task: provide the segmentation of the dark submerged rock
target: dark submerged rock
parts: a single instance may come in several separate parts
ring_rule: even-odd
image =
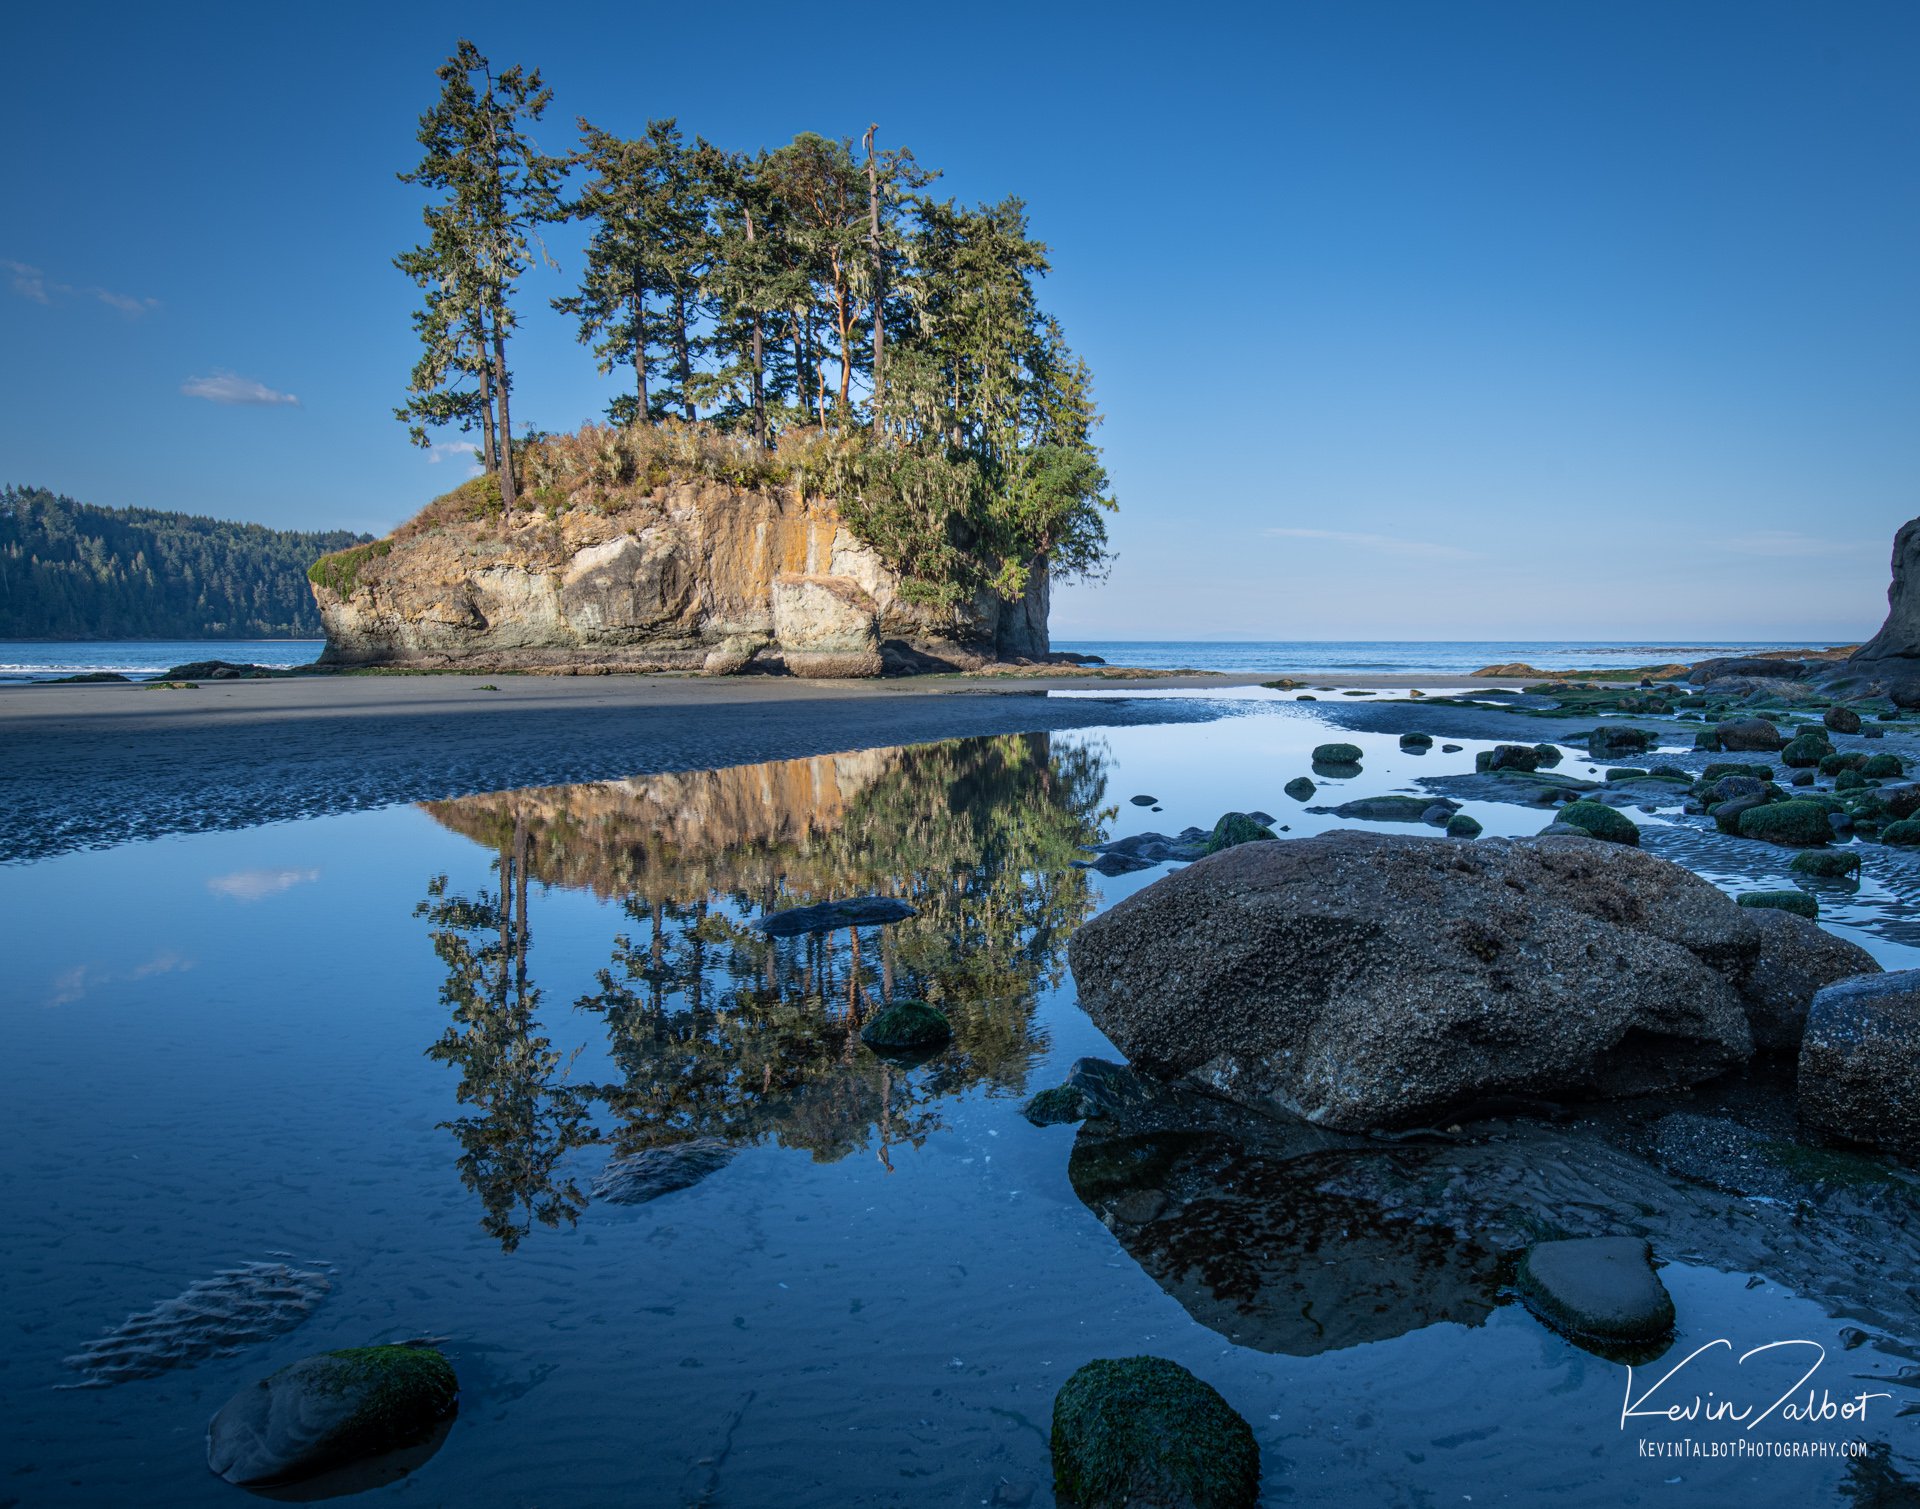
[[[1671,1298],[1653,1268],[1650,1244],[1638,1237],[1587,1237],[1535,1243],[1524,1252],[1517,1271],[1517,1287],[1529,1309],[1555,1330],[1577,1342],[1617,1345],[1662,1341],[1672,1333],[1675,1317]]]
[[[1317,790],[1315,783],[1307,777],[1301,776],[1289,780],[1283,789],[1285,795],[1297,802],[1303,803],[1311,800]]]
[[[1054,1401],[1051,1440],[1056,1495],[1082,1509],[1252,1509],[1259,1497],[1260,1453],[1251,1428],[1214,1389],[1177,1364],[1155,1356],[1089,1361],[1069,1378]]]
[[[403,1344],[349,1349],[310,1356],[236,1393],[213,1418],[207,1435],[207,1461],[212,1472],[237,1485],[265,1485],[296,1480],[416,1442],[456,1408],[458,1386],[453,1367],[436,1348]]]
[[[1910,1159],[1920,1159],[1920,970],[1906,970],[1845,980],[1822,989],[1811,1003],[1799,1058],[1798,1097],[1802,1118],[1817,1129],[1842,1140],[1874,1146]]]
[[[1155,796],[1140,794],[1129,798],[1132,805],[1150,807],[1156,805],[1158,800]]]
[[[594,1199],[627,1206],[647,1203],[669,1193],[695,1185],[730,1164],[738,1149],[719,1138],[698,1138],[683,1142],[645,1149],[637,1153],[611,1159],[590,1187]]]
[[[756,925],[771,938],[832,931],[846,927],[859,927],[890,924],[917,915],[917,910],[904,901],[891,897],[870,896],[820,903],[781,911],[759,919]]]
[[[945,1014],[923,1001],[907,999],[891,1003],[876,1013],[861,1030],[861,1038],[870,1048],[882,1053],[912,1053],[933,1051],[950,1040],[952,1033],[951,1025]]]
[[[1398,742],[1401,748],[1409,750],[1424,750],[1430,748],[1434,742],[1432,736],[1421,732],[1410,732],[1401,735]]]
[[[1350,743],[1336,742],[1319,745],[1313,749],[1311,756],[1313,763],[1335,765],[1359,764],[1364,756],[1361,748]]]
[[[1430,821],[1430,814],[1437,805],[1449,813],[1459,804],[1445,801],[1438,802],[1432,797],[1388,795],[1353,800],[1335,807],[1310,807],[1309,812],[1335,815],[1343,818],[1376,821],[1413,823]]]

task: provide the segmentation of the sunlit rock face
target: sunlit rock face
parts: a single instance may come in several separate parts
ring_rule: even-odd
[[[316,582],[313,589],[327,635],[326,664],[598,671],[680,669],[732,674],[750,666],[818,675],[870,675],[910,669],[974,668],[999,659],[1041,658],[1048,653],[1046,571],[1033,570],[1024,597],[1010,604],[988,592],[954,609],[907,601],[900,578],[847,530],[832,502],[783,489],[751,490],[710,483],[673,483],[614,508],[522,509],[504,517],[421,519],[399,531],[389,552],[366,558],[342,589]]]

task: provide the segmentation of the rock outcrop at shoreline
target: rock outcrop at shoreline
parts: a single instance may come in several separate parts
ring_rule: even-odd
[[[1920,517],[1904,524],[1895,535],[1892,554],[1887,617],[1878,633],[1854,653],[1851,663],[1856,668],[1893,676],[1903,669],[1908,673],[1920,675]],[[1908,661],[1906,668],[1881,663]]]
[[[606,671],[688,670],[727,675],[751,668],[823,676],[862,676],[1047,659],[1049,584],[1044,562],[1032,569],[1021,600],[1009,602],[986,590],[952,610],[908,600],[901,578],[848,529],[832,502],[784,485],[738,487],[716,482],[667,482],[606,508],[524,509],[502,516],[475,483],[447,496],[389,539],[327,557],[309,574],[328,640],[321,663],[328,666]]]
[[[1792,1048],[1812,991],[1841,977],[1878,972],[1870,956],[1783,912],[1765,922],[1689,871],[1630,848],[1581,837],[1458,843],[1348,831],[1284,842],[1250,843],[1193,863],[1095,917],[1071,939],[1071,963],[1085,1009],[1135,1066],[1165,1078],[1185,1078],[1232,1100],[1344,1132],[1408,1126],[1502,1097],[1637,1096],[1702,1082],[1748,1061],[1756,1043]],[[1789,980],[1804,999],[1781,998]]]

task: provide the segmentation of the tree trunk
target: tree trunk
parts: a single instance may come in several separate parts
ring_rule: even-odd
[[[870,249],[873,261],[872,319],[873,323],[872,392],[872,429],[877,437],[881,431],[884,372],[884,320],[885,270],[881,239],[880,203],[874,143],[876,123],[869,127],[866,136],[870,223]]]
[[[504,511],[511,513],[516,507],[516,487],[512,452],[508,378],[505,357],[505,338],[502,324],[496,315],[493,330],[494,372],[499,412],[497,448],[498,471]]]
[[[840,413],[845,416],[850,407],[850,388],[852,365],[852,332],[851,295],[845,270],[836,257],[833,265],[836,327],[839,340],[841,373],[838,400]]]
[[[679,383],[684,416],[690,423],[696,419],[695,407],[690,395],[691,366],[685,291],[681,288],[676,288],[676,337]]]
[[[483,460],[485,471],[493,472],[497,466],[494,416],[491,384],[483,334],[478,340],[480,360],[478,366],[483,423]]]
[[[633,362],[636,379],[637,405],[635,423],[642,424],[649,423],[649,400],[647,384],[646,334],[644,297],[636,291],[632,301],[634,326],[634,353]],[[638,269],[634,273],[636,290],[640,286]]]
[[[751,325],[751,402],[754,440],[757,446],[763,450],[767,448],[767,429],[764,403],[762,325],[761,313],[757,306],[753,310]],[[746,236],[749,247],[755,243],[755,233],[751,211],[744,212]]]

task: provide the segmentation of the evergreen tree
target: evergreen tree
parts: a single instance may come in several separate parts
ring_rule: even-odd
[[[427,293],[427,307],[415,318],[424,353],[414,372],[413,400],[398,412],[422,444],[425,426],[443,414],[469,428],[476,408],[492,416],[494,462],[505,507],[513,508],[517,492],[512,452],[506,339],[517,322],[511,301],[518,279],[532,263],[541,225],[559,218],[567,158],[541,153],[531,133],[552,99],[539,74],[516,65],[496,74],[472,42],[462,38],[454,55],[436,71],[442,85],[440,98],[420,119],[417,138],[424,152],[418,167],[399,178],[445,196],[424,212],[428,240],[395,260]],[[456,386],[479,367],[480,396],[464,399]]]

